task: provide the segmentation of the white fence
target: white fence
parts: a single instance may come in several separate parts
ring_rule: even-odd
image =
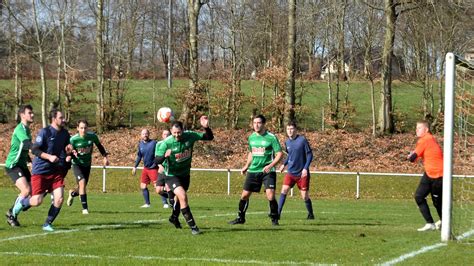
[[[327,175],[347,175],[354,176],[355,178],[356,193],[355,198],[358,199],[360,198],[360,189],[361,191],[360,182],[361,176],[394,176],[417,177],[421,177],[422,174],[393,173],[385,173],[363,172],[351,172],[311,171],[310,174]],[[230,195],[231,181],[231,172],[240,172],[240,169],[215,169],[195,168],[191,168],[191,171],[219,172],[227,173],[227,195]],[[97,169],[102,169],[102,192],[106,192],[107,174],[107,169],[121,169],[130,170],[134,167],[126,166],[92,166],[92,168]],[[453,178],[474,178],[474,175],[453,175]],[[137,167],[137,169],[143,169],[143,167]],[[5,164],[0,164],[0,166],[5,166]],[[291,191],[291,195],[294,193]]]

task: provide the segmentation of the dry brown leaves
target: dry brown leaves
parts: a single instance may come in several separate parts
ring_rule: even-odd
[[[301,132],[309,141],[314,153],[314,159],[310,170],[329,171],[389,172],[408,173],[420,173],[424,170],[421,165],[409,163],[406,159],[407,154],[414,149],[416,140],[414,134],[397,134],[392,136],[376,138],[366,133],[348,133],[344,131],[330,131],[326,132]],[[208,142],[199,142],[195,144],[194,152],[193,167],[202,168],[223,168],[240,169],[245,162],[247,151],[247,139],[251,132],[247,130],[232,130],[214,129],[215,140]],[[99,136],[102,143],[110,154],[109,158],[111,165],[132,166],[134,162],[141,128],[120,129],[102,134]],[[1,124],[0,129],[0,161],[4,162],[9,150],[10,140],[15,124]],[[93,165],[101,165],[101,156],[98,152],[94,152]],[[457,173],[469,174],[469,164],[464,164],[463,169],[458,169]],[[286,136],[282,134],[276,134],[283,146]],[[151,129],[151,137],[158,137],[158,130]],[[39,128],[37,123],[33,128],[33,138]],[[71,129],[70,134],[76,134]]]

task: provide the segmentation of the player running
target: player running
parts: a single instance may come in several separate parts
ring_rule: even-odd
[[[26,164],[31,160],[28,154],[32,144],[31,133],[29,126],[33,121],[34,115],[32,105],[21,105],[19,108],[18,113],[20,117],[20,123],[15,128],[11,140],[10,150],[6,160],[6,172],[11,178],[16,187],[20,190],[20,193],[12,207],[6,212],[7,223],[14,227],[20,225],[16,216],[14,216],[12,210],[16,203],[22,201],[30,196],[30,190],[31,174]],[[26,209],[22,210],[26,212]]]
[[[305,203],[306,208],[308,212],[307,219],[314,219],[314,216],[311,199],[309,197],[310,171],[309,168],[313,158],[313,154],[310,145],[305,137],[297,134],[297,126],[295,122],[289,122],[286,128],[288,138],[285,142],[286,151],[288,155],[285,161],[279,169],[282,173],[286,165],[288,168],[288,172],[284,178],[281,193],[279,199],[279,204],[278,213],[280,217],[285,202],[288,191],[291,188],[296,184],[300,190],[301,196]]]
[[[182,228],[178,218],[180,210],[190,228],[193,235],[201,234],[195,222],[188,203],[187,193],[190,183],[190,173],[194,143],[199,140],[213,140],[214,136],[212,131],[209,127],[209,120],[205,115],[200,118],[200,125],[205,129],[205,133],[201,133],[192,131],[183,131],[183,124],[178,121],[172,123],[171,130],[171,136],[167,138],[160,144],[156,153],[155,164],[161,164],[167,159],[165,167],[165,180],[171,191],[170,199],[176,194],[177,200],[173,209],[172,214],[169,220],[177,228]]]
[[[260,192],[262,184],[264,184],[266,196],[269,201],[270,211],[269,215],[274,226],[279,225],[278,204],[275,198],[276,178],[275,165],[278,163],[282,156],[281,146],[276,136],[265,129],[266,118],[262,115],[258,115],[253,118],[253,128],[254,132],[248,137],[249,150],[246,165],[242,168],[241,173],[246,175],[246,179],[243,186],[243,189],[239,203],[239,210],[237,219],[228,222],[233,225],[246,223],[245,216],[249,203],[249,198],[253,192]]]
[[[103,165],[105,166],[109,165],[109,163],[106,150],[100,142],[98,136],[92,132],[88,132],[88,123],[86,119],[82,119],[77,122],[77,129],[78,133],[71,137],[70,141],[73,149],[73,154],[72,165],[73,171],[77,184],[76,188],[69,190],[69,196],[67,202],[67,206],[71,206],[73,203],[74,197],[80,196],[82,207],[82,214],[89,214],[87,199],[87,193],[86,189],[90,176],[93,147],[94,143],[103,157]]]
[[[54,231],[52,224],[58,215],[60,211],[63,201],[64,180],[63,176],[67,169],[66,160],[70,159],[66,154],[72,152],[72,148],[69,143],[70,139],[70,135],[64,127],[65,121],[62,113],[55,109],[50,112],[49,117],[51,125],[40,130],[36,137],[32,147],[32,152],[35,156],[32,165],[31,190],[31,198],[26,198],[16,203],[13,209],[13,216],[16,217],[21,210],[25,210],[31,206],[39,206],[43,201],[44,196],[47,192],[53,194],[53,201],[48,212],[48,215],[42,229],[50,232]]]

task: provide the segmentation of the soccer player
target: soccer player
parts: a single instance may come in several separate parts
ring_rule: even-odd
[[[177,198],[169,221],[177,228],[182,228],[178,218],[180,210],[191,229],[193,236],[201,233],[195,222],[188,203],[187,191],[190,184],[190,173],[194,143],[199,140],[213,140],[214,136],[212,131],[209,127],[209,120],[205,115],[200,118],[200,125],[205,129],[205,133],[190,131],[183,131],[183,124],[178,121],[172,123],[171,130],[172,137],[168,137],[160,144],[155,156],[155,164],[162,164],[166,159],[168,164],[165,164],[165,182],[171,190],[170,197],[171,199],[175,194]]]
[[[425,170],[415,193],[415,200],[426,223],[423,227],[418,229],[418,231],[429,231],[441,228],[441,220],[436,223],[435,224],[425,197],[431,194],[433,204],[435,207],[440,218],[442,218],[442,203],[443,157],[442,151],[434,136],[429,131],[429,125],[427,121],[419,121],[416,125],[416,135],[418,139],[415,150],[410,153],[407,157],[412,163],[418,160],[423,160],[424,170]]]
[[[309,197],[310,171],[309,168],[313,158],[313,154],[310,145],[305,137],[297,134],[297,126],[295,122],[289,122],[286,128],[288,138],[285,142],[285,148],[288,155],[284,163],[279,168],[280,172],[283,172],[285,167],[288,166],[288,171],[284,178],[281,192],[279,200],[279,204],[278,213],[280,217],[286,198],[289,189],[293,187],[296,183],[300,191],[301,196],[305,203],[306,208],[308,212],[307,219],[314,219],[314,216],[311,199]]]
[[[107,156],[108,154],[95,133],[87,131],[88,129],[88,123],[86,119],[82,119],[77,122],[77,129],[78,133],[71,137],[70,142],[72,146],[73,150],[72,168],[77,184],[76,188],[69,190],[69,196],[67,202],[67,206],[71,206],[73,203],[74,197],[80,196],[82,207],[82,214],[89,214],[87,199],[87,193],[86,189],[90,175],[92,160],[93,145],[94,143],[103,157],[103,165],[105,166],[110,165]]]
[[[253,118],[252,122],[254,132],[248,137],[249,149],[245,166],[241,169],[241,173],[246,175],[246,179],[243,186],[243,189],[239,203],[239,208],[238,217],[234,220],[230,221],[229,224],[245,224],[245,214],[249,204],[249,198],[253,192],[260,192],[262,184],[264,184],[266,196],[269,201],[270,211],[269,215],[274,226],[279,225],[278,204],[275,198],[276,178],[275,165],[278,163],[282,156],[281,146],[276,136],[268,131],[265,126],[266,120],[263,115],[258,115]]]
[[[159,166],[158,164],[158,178],[156,184],[156,192],[160,194],[163,204],[163,208],[169,208],[169,206],[167,203],[167,198],[169,197],[169,193],[170,189],[169,188],[166,184],[165,181],[164,166],[160,164]],[[155,155],[164,139],[165,139],[171,135],[171,132],[167,129],[166,129],[162,131],[162,141],[157,142],[155,150]],[[170,199],[170,203],[173,207],[175,203],[175,202],[174,197]],[[166,165],[166,160],[162,163]]]
[[[31,160],[28,154],[32,144],[31,133],[29,126],[33,121],[34,115],[32,105],[21,105],[18,111],[20,118],[20,123],[15,128],[11,140],[10,150],[6,160],[6,171],[16,186],[20,191],[20,193],[12,207],[7,211],[6,215],[8,224],[14,227],[20,225],[15,215],[14,217],[12,209],[16,203],[30,196],[30,187],[31,175],[26,163]]]
[[[151,182],[156,189],[156,184],[158,177],[158,167],[154,160],[155,149],[157,144],[156,140],[151,140],[149,137],[149,133],[148,129],[142,129],[138,146],[138,150],[135,165],[132,170],[132,175],[135,175],[137,167],[142,159],[143,158],[144,167],[140,179],[140,187],[144,198],[145,204],[140,207],[143,208],[150,208],[150,200],[149,191],[147,187]]]
[[[32,165],[31,190],[31,198],[26,198],[16,203],[13,209],[13,215],[16,217],[21,210],[33,206],[37,206],[41,205],[44,195],[48,192],[53,194],[53,201],[48,212],[48,215],[43,226],[43,230],[51,232],[54,231],[52,224],[58,215],[60,211],[63,201],[64,180],[63,175],[67,171],[66,167],[67,153],[73,152],[70,143],[70,136],[68,132],[64,127],[65,122],[63,114],[58,110],[54,109],[50,111],[49,118],[51,122],[50,126],[41,129],[38,133],[32,147],[32,152],[35,156]]]

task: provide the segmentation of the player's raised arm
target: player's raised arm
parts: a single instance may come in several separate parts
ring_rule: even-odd
[[[205,129],[205,132],[202,138],[202,140],[213,140],[214,138],[213,132],[212,131],[209,126],[209,120],[207,116],[203,115],[200,119],[201,126]]]

